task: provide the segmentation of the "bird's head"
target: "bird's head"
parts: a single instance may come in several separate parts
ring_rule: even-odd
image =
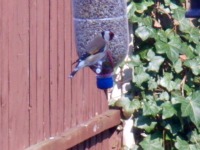
[[[110,31],[102,31],[101,34],[104,40],[105,39],[107,41],[111,41],[114,37],[114,33]]]

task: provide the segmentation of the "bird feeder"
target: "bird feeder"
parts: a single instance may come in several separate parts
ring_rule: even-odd
[[[105,89],[113,87],[113,70],[125,57],[127,53],[128,49],[128,21],[126,13],[126,1],[122,0],[73,0],[73,5],[75,33],[77,52],[79,56],[87,51],[86,47],[88,43],[94,39],[96,35],[104,31],[108,30],[114,33],[114,37],[112,41],[110,41],[108,48],[108,55],[104,60],[102,66],[102,72],[97,74],[97,87],[101,89]],[[96,70],[96,66],[89,66],[94,71]]]
[[[196,0],[190,0],[190,6],[191,4],[190,10],[186,12],[185,16],[188,18],[199,18],[200,16],[200,1]]]

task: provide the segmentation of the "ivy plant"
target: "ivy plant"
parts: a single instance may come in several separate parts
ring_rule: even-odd
[[[129,61],[125,64],[134,70],[132,74],[131,89],[124,100],[120,99],[116,101],[115,106],[122,107],[126,116],[129,116],[126,114],[133,114],[134,122],[134,131],[141,133],[136,136],[137,145],[138,145],[136,149],[151,150],[160,150],[164,149],[175,150],[199,150],[200,148],[200,40],[199,19],[189,19],[185,18],[185,0],[130,0],[128,3],[128,14],[129,20],[132,25],[134,33],[134,49]]]

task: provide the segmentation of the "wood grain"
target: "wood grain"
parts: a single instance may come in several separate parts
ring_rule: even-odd
[[[8,124],[9,130],[9,149],[16,149],[16,147],[24,148],[29,145],[29,121],[28,119],[29,115],[28,111],[29,105],[29,4],[27,0],[21,0],[11,1],[7,1],[8,5],[9,14],[8,19],[9,17],[9,23],[8,28],[9,26],[8,38],[9,42],[8,53],[9,53],[8,58],[8,69],[9,75],[8,73],[9,80],[8,87],[9,87],[8,91],[9,97],[8,99],[9,105],[8,111],[9,115],[9,126]]]
[[[8,57],[9,53],[8,48],[9,50],[9,13],[8,15],[7,10],[9,7],[8,2],[4,1],[6,0],[1,0],[1,28],[2,26],[1,34],[0,38],[2,43],[1,46],[1,50],[0,48],[1,53],[0,58],[1,56],[1,72],[0,70],[1,78],[1,106],[0,104],[1,110],[1,118],[0,122],[1,126],[1,135],[2,133],[0,145],[1,149],[3,149],[8,150],[9,144],[9,127],[8,129],[9,123],[9,112],[9,95],[8,90],[9,92],[9,85],[8,87],[9,81],[9,70],[8,65],[9,67],[9,61]]]
[[[111,110],[107,111],[102,114],[95,117],[89,121],[85,123],[83,123],[71,129],[67,132],[62,134],[61,136],[53,137],[53,138],[37,144],[32,146],[25,150],[56,150],[54,149],[64,150],[68,149],[76,145],[77,144],[82,142],[88,139],[89,138],[94,136],[102,132],[119,124],[120,124],[120,111],[118,110]]]
[[[61,0],[57,1],[53,0],[0,0],[0,135],[0,149],[3,150],[23,149],[55,136],[70,132],[74,137],[75,133],[71,133],[71,128],[75,132],[74,127],[78,126],[79,129],[86,130],[81,125],[89,120],[97,119],[97,124],[102,123],[101,119],[96,116],[108,110],[107,100],[103,92],[97,89],[95,75],[89,68],[81,69],[71,81],[68,77],[73,67],[72,62],[77,59],[76,43],[75,39],[72,6],[72,0]],[[83,143],[79,143],[72,149],[94,149],[99,150],[109,146],[110,131],[95,135],[105,130],[104,124],[107,126],[108,122],[104,122],[102,128],[95,133],[90,133],[86,134],[84,130],[80,133],[83,138],[77,137],[78,141]],[[88,140],[83,142],[86,138]]]

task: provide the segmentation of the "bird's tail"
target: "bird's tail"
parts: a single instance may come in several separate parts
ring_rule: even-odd
[[[78,69],[76,67],[71,73],[69,76],[69,78],[73,78],[74,76],[78,71]]]

